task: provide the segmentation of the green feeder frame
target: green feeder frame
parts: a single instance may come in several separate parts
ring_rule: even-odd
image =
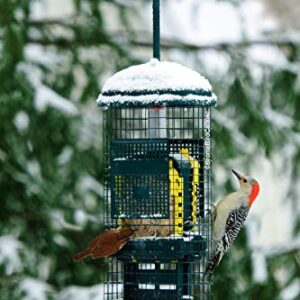
[[[217,101],[208,81],[197,72],[172,62],[161,62],[157,59],[153,59],[148,63],[131,67],[117,73],[106,82],[97,101],[104,114],[104,130],[106,170],[105,193],[106,208],[105,223],[107,227],[118,227],[124,222],[137,230],[125,247],[109,260],[104,296],[106,300],[175,299],[210,299],[211,292],[209,278],[204,278],[203,274],[211,246],[211,225],[204,212],[211,207],[211,108]],[[154,54],[159,59],[159,52],[156,44]]]

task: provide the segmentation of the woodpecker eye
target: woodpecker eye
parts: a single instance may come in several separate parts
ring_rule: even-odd
[[[243,182],[246,183],[248,181],[245,179],[243,179]]]

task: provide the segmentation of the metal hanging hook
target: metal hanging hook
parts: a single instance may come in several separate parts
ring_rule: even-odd
[[[160,0],[153,0],[153,58],[160,60]]]

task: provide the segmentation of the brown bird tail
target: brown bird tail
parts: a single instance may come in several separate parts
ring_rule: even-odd
[[[78,253],[72,257],[74,262],[77,262],[85,258],[86,257],[88,257],[91,253],[89,248],[86,249]]]

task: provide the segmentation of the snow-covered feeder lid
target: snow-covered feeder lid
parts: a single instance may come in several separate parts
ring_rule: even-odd
[[[107,80],[97,100],[98,106],[104,109],[110,108],[133,107],[170,106],[214,106],[217,102],[217,96],[212,92],[212,88],[208,80],[195,71],[174,62],[161,62],[156,59],[151,59],[149,63],[133,66],[118,72]]]

